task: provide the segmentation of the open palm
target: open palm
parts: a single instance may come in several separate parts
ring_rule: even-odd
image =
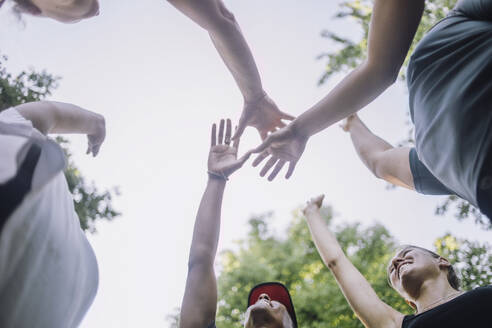
[[[231,121],[227,118],[225,133],[224,137],[224,120],[220,121],[218,137],[216,134],[216,124],[213,124],[211,136],[211,147],[208,160],[208,169],[211,174],[222,176],[226,178],[235,171],[240,168],[249,157],[251,153],[249,152],[238,159],[237,155],[239,144],[239,138],[235,139],[232,146],[230,146],[232,129],[231,125]]]
[[[272,181],[288,161],[289,163],[288,169],[285,177],[288,179],[292,174],[298,161],[300,158],[305,148],[308,138],[300,135],[296,134],[291,124],[269,135],[262,144],[251,152],[259,154],[253,163],[253,167],[259,165],[265,158],[270,157],[260,172],[262,178],[275,165],[267,180]]]

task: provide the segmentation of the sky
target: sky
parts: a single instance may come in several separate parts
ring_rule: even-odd
[[[210,41],[207,33],[163,0],[101,0],[101,15],[72,25],[65,25],[46,19],[25,17],[21,23],[4,7],[0,12],[0,53],[10,56],[6,67],[13,73],[31,67],[63,77],[59,87],[49,100],[69,102],[100,113],[106,117],[107,137],[97,158],[85,156],[85,136],[70,136],[73,158],[83,175],[102,189],[118,186],[122,194],[114,200],[114,207],[124,214],[111,222],[102,222],[97,225],[98,233],[88,236],[98,259],[100,274],[99,293],[80,327],[167,327],[166,315],[174,313],[182,300],[187,270],[187,262],[195,215],[207,180],[206,167],[211,124],[226,116],[237,121],[242,108],[242,96]],[[360,222],[366,227],[377,222],[384,224],[399,241],[431,248],[435,238],[449,232],[458,237],[487,241],[491,235],[469,221],[459,222],[451,216],[437,217],[433,215],[435,207],[444,198],[422,195],[402,189],[388,190],[386,183],[373,177],[357,157],[348,135],[335,125],[311,138],[291,180],[277,178],[273,183],[259,177],[259,169],[252,168],[249,162],[230,178],[224,198],[219,251],[235,247],[234,241],[246,236],[248,219],[253,215],[274,211],[271,223],[279,237],[284,233],[293,211],[314,195],[325,193],[325,205],[332,205],[336,214],[335,223]],[[319,33],[326,28],[357,39],[360,33],[353,21],[333,19],[339,1],[251,0],[225,0],[225,4],[235,15],[253,52],[266,91],[282,110],[298,116],[328,93],[343,76],[337,75],[322,86],[316,86],[324,68],[324,61],[316,60],[316,56],[333,48]],[[373,131],[395,145],[406,136],[407,93],[402,83],[397,83],[360,112],[360,116]],[[258,145],[259,138],[255,130],[248,128],[241,143],[240,153]]]

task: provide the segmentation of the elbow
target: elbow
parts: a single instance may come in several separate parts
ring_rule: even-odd
[[[188,272],[192,271],[193,270],[204,270],[208,269],[213,268],[214,257],[211,252],[206,249],[197,249],[191,252],[188,262]]]
[[[364,68],[368,73],[371,78],[371,83],[375,84],[380,86],[382,90],[386,89],[396,82],[398,78],[401,65],[396,65],[379,62],[381,61],[376,62],[369,60],[364,63]]]

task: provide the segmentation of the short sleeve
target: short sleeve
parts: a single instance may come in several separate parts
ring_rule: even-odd
[[[432,174],[426,167],[419,159],[415,148],[410,149],[409,157],[410,167],[413,177],[414,185],[416,191],[422,194],[433,195],[450,195],[455,193],[451,191],[446,187],[435,177]]]
[[[208,324],[207,328],[216,328],[215,321],[214,321],[209,325]]]
[[[7,109],[0,112],[0,122],[8,124],[9,128],[9,133],[19,135],[23,135],[27,137],[31,136],[33,132],[33,126],[31,122],[23,117],[18,111],[18,110],[13,107],[8,109]]]
[[[453,9],[459,12],[472,19],[479,20],[483,20],[492,21],[492,0],[460,0]]]

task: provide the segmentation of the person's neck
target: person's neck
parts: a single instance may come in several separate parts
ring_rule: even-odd
[[[424,312],[448,301],[460,295],[463,292],[458,291],[451,287],[446,279],[438,279],[433,280],[429,280],[423,283],[419,291],[419,294],[415,301],[417,308],[417,313]]]

